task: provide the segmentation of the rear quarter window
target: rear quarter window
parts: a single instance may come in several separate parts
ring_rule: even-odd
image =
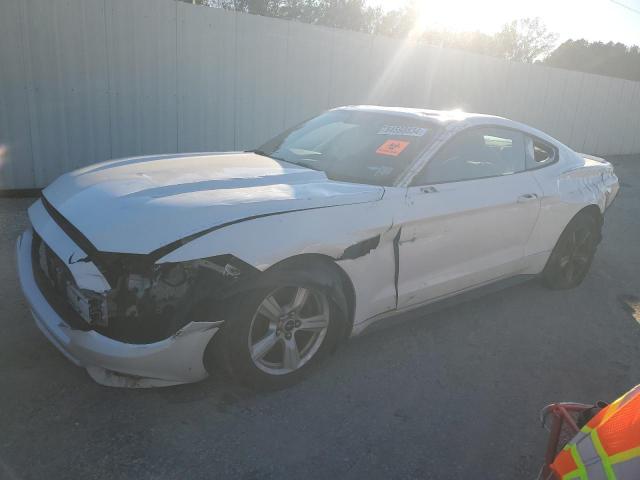
[[[549,143],[533,137],[526,137],[525,143],[526,157],[526,166],[529,170],[543,167],[555,163],[558,159],[559,152],[557,148]]]

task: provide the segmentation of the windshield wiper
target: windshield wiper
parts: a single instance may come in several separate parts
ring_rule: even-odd
[[[279,158],[269,154],[262,150],[258,149],[254,149],[252,150],[248,150],[244,153],[254,153],[258,155],[267,157],[272,159],[279,160],[283,160]]]
[[[313,162],[316,160],[308,159],[300,159],[297,161],[288,160],[268,154],[262,150],[259,149],[249,150],[245,153],[254,153],[258,155],[264,156],[276,160],[281,161],[313,170],[318,171],[325,171],[320,168],[309,165],[305,162]]]
[[[250,150],[246,150],[245,153],[256,153],[256,154],[264,156],[268,156],[263,150],[257,149],[252,149]]]
[[[283,161],[287,161],[290,163],[317,171],[324,171],[323,169],[313,165],[308,164],[307,162],[311,162],[312,163],[316,161],[315,159],[311,159],[301,158],[303,159],[299,159],[296,161],[291,161],[285,160]]]

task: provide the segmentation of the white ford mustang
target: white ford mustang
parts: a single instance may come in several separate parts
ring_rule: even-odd
[[[550,288],[573,288],[585,278],[600,239],[604,212],[618,192],[618,181],[609,162],[577,153],[536,129],[499,117],[451,112],[361,106],[338,108],[298,125],[252,152],[214,153],[152,156],[109,161],[63,175],[46,188],[29,211],[31,225],[16,242],[21,285],[39,328],[67,357],[104,385],[140,387],[196,382],[222,367],[247,384],[275,389],[296,382],[341,341],[395,314],[510,278],[540,276]]]

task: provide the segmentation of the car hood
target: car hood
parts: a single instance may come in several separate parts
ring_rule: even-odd
[[[382,198],[384,187],[330,181],[324,173],[252,153],[230,153],[150,156],[116,160],[94,165],[63,175],[44,190],[43,195],[52,206],[84,235],[98,251],[146,254],[175,241],[215,227],[261,216],[300,210],[376,201]]]

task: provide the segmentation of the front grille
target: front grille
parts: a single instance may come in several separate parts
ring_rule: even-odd
[[[73,309],[68,300],[67,287],[69,283],[75,286],[74,279],[66,265],[46,244],[34,230],[33,234],[32,251],[31,253],[34,277],[40,290],[50,305],[56,312],[72,328],[86,331],[91,330],[91,326]]]

